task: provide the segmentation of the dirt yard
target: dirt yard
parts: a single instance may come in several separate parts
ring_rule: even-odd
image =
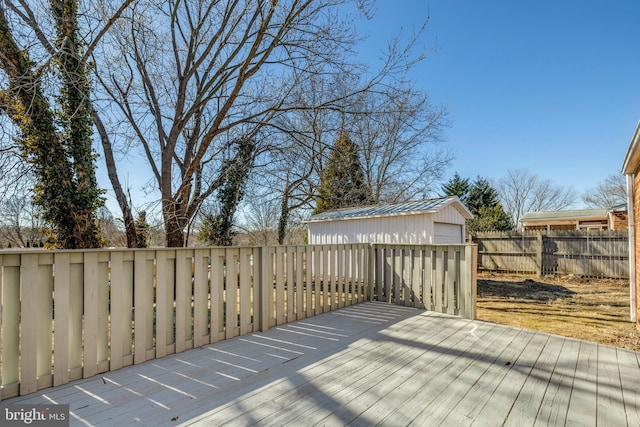
[[[640,351],[640,333],[630,321],[629,306],[629,284],[624,280],[579,278],[566,276],[537,278],[529,276],[503,275],[483,273],[478,276],[478,290],[477,315],[478,319],[524,328],[542,331]]]

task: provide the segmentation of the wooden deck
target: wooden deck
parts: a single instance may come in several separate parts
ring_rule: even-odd
[[[70,403],[72,425],[140,425],[163,426],[188,425],[240,425],[306,426],[313,425],[393,426],[416,425],[443,426],[491,425],[526,426],[531,425],[640,426],[640,373],[638,353],[588,342],[380,303],[364,303],[241,337],[152,361],[0,403],[1,410],[12,403]]]

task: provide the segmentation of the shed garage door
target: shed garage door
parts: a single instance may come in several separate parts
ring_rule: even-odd
[[[435,234],[434,243],[437,244],[457,244],[464,243],[462,233],[462,226],[457,224],[439,223],[435,222],[434,225],[434,230]]]

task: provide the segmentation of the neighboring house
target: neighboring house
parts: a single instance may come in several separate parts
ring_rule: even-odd
[[[523,230],[627,230],[627,209],[625,204],[608,209],[592,209],[572,210],[529,212],[522,216],[520,222]]]
[[[466,206],[455,196],[393,204],[348,208],[329,211],[313,216],[306,222],[308,229],[308,244],[380,243],[435,244],[465,243],[465,221],[473,216]]]
[[[640,307],[640,283],[638,283],[638,277],[640,277],[640,233],[635,226],[635,220],[640,214],[640,122],[639,122],[634,133],[623,164],[622,171],[627,177],[627,193],[629,210],[628,215],[629,244],[630,280],[631,316],[631,321],[637,321],[637,327],[640,328],[640,318],[638,311]]]

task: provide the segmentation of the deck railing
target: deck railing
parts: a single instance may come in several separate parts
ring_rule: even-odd
[[[475,245],[425,246],[348,244],[344,245],[118,250],[0,252],[0,398],[22,395],[186,350],[365,301],[377,300],[435,310],[471,318],[475,317]]]

